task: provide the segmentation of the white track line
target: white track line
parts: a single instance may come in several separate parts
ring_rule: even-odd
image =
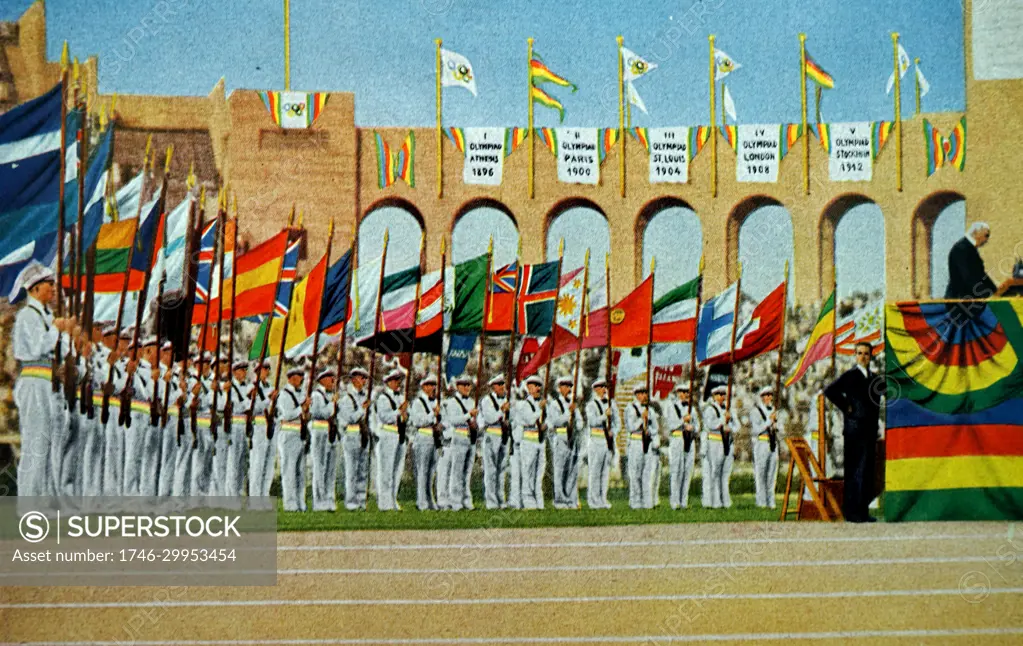
[[[146,641],[136,640],[131,643],[141,646],[240,646],[246,644],[262,646],[292,646],[333,644],[356,645],[385,644],[417,645],[434,644],[465,644],[542,643],[565,644],[603,642],[608,643],[658,643],[673,642],[678,643],[731,641],[804,640],[824,640],[831,641],[847,639],[882,638],[914,638],[1000,636],[1023,634],[1023,627],[1001,627],[995,628],[837,631],[833,632],[740,633],[730,634],[618,636],[546,637],[427,638],[335,639],[227,640],[188,640]],[[33,646],[124,646],[122,641],[46,641],[20,643]]]
[[[431,544],[303,545],[280,545],[276,548],[280,552],[323,551],[393,551],[505,549],[558,548],[604,548],[710,545],[810,543],[821,544],[844,542],[865,542],[951,540],[1005,538],[1005,533],[984,533],[978,534],[884,535],[795,537],[742,538],[730,539],[692,539],[637,541],[563,542],[558,543],[552,542]]]
[[[306,607],[329,606],[432,606],[442,605],[463,606],[509,605],[551,603],[659,602],[663,601],[768,600],[795,599],[915,597],[959,596],[963,594],[963,589],[944,589],[853,591],[816,591],[772,593],[684,594],[558,597],[419,599],[315,599],[293,600],[276,599],[254,600],[210,600],[107,602],[51,602],[0,604],[0,609],[28,610],[33,609],[110,609],[152,607],[169,608],[222,607]],[[990,595],[1012,595],[1023,594],[1023,587],[991,588],[986,592]]]
[[[752,567],[759,568],[826,567],[937,564],[991,563],[992,558],[984,556],[963,556],[959,557],[914,557],[900,558],[761,561],[633,564],[597,564],[553,566],[517,566],[482,568],[455,567],[447,568],[318,568],[305,569],[281,568],[274,570],[259,570],[231,571],[231,575],[422,575],[449,574],[498,574],[548,572],[610,572],[656,570],[718,569],[727,568],[743,569]],[[153,572],[130,571],[122,572],[47,572],[35,575],[41,577],[68,576],[92,577],[97,576],[151,576]],[[215,573],[204,574],[191,571],[155,572],[160,577],[176,575],[203,578],[224,575]],[[0,573],[0,578],[30,576],[23,573]]]

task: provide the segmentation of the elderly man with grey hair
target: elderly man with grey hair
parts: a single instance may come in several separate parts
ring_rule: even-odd
[[[990,236],[990,228],[986,223],[976,222],[969,227],[965,236],[955,243],[949,253],[948,260],[949,280],[945,295],[945,299],[969,299],[988,298],[995,293],[997,287],[985,271],[984,264],[978,250],[982,246],[987,243]]]

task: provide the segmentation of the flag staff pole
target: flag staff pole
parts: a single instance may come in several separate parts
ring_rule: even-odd
[[[510,414],[515,388],[512,387],[517,378],[517,368],[514,364],[514,352],[518,327],[518,305],[519,289],[522,277],[522,239],[520,234],[518,241],[516,260],[516,274],[513,294],[512,319],[508,347],[505,376],[507,389],[507,400],[510,408],[505,412],[502,427],[502,436],[501,440],[502,446],[507,444],[509,448],[509,456],[514,455],[514,444],[511,440],[510,427]]]
[[[620,155],[619,173],[620,189],[620,195],[624,198],[626,194],[626,187],[625,183],[626,173],[626,153],[625,148],[626,144],[625,129],[625,116],[626,102],[624,88],[624,62],[622,49],[623,43],[623,38],[620,34],[616,39],[618,47],[618,73],[619,107]]]
[[[916,114],[921,114],[921,101],[922,97],[921,94],[920,73],[918,68],[920,60],[918,57],[914,59],[915,73],[915,88],[916,110]]]
[[[66,158],[66,139],[68,67],[68,48],[66,40],[63,46],[61,61],[60,155],[59,164],[58,193],[58,223],[56,255],[57,272],[56,289],[56,316],[61,319],[64,315],[63,272],[64,258],[64,242],[66,219],[64,199],[65,194]],[[59,369],[62,353],[62,340],[58,334],[51,366],[51,384],[53,393],[58,393],[60,389]]]
[[[442,107],[442,55],[441,51],[442,39],[435,39],[436,49],[436,60],[435,64],[436,72],[436,144],[437,150],[436,157],[437,169],[436,173],[437,181],[437,198],[443,198],[443,170]]]
[[[704,271],[704,257],[701,255],[698,274],[700,282],[697,293],[696,306],[696,318],[694,326],[693,339],[691,346],[691,350],[689,376],[689,401],[687,414],[691,415],[692,411],[694,395],[696,364],[696,349],[700,316],[700,310],[702,303],[702,296],[703,284],[702,280]]]
[[[285,90],[290,91],[291,87],[290,82],[290,0],[284,0],[283,8],[284,10],[284,82]]]
[[[230,301],[231,305],[231,314],[229,318],[228,339],[228,383],[231,384],[233,379],[235,328],[236,319],[235,314],[236,305],[237,265],[237,237],[239,217],[236,194],[232,194],[233,217],[234,224],[232,228],[232,261]],[[230,436],[233,423],[233,400],[229,390],[226,396],[223,420],[225,433],[228,437],[228,445],[231,441]],[[225,202],[227,198],[225,193]]]
[[[485,283],[485,293],[484,308],[480,338],[480,347],[478,355],[476,383],[477,381],[476,396],[474,408],[478,409],[481,392],[481,385],[484,374],[484,369],[485,357],[484,353],[488,319],[491,313],[491,301],[490,294],[493,288],[491,275],[493,271],[493,237],[491,236],[488,245],[488,252],[487,269]]]
[[[808,119],[807,90],[806,75],[807,71],[806,40],[806,33],[799,33],[800,49],[800,80],[801,112],[801,121],[803,136],[803,150],[804,154],[803,165],[803,187],[805,196],[809,194],[809,154]]]
[[[646,454],[652,441],[649,431],[649,412],[652,382],[652,357],[653,335],[653,326],[651,322],[648,332],[648,342],[646,348],[647,357],[646,360],[646,377],[647,403],[644,411],[643,420],[643,433],[642,437],[643,447],[643,453]],[[650,268],[651,292],[651,312],[653,308],[653,292],[655,276],[656,257],[652,257]]]
[[[590,248],[586,249],[584,260],[583,288],[580,305],[580,317],[573,378],[572,402],[576,402],[584,335],[588,326],[588,289]],[[573,441],[573,429],[575,421],[575,409],[570,414],[569,423],[567,429],[567,438],[570,446]],[[551,351],[552,357],[556,349],[552,347]]]
[[[440,246],[440,284],[441,288],[440,293],[440,304],[441,320],[440,337],[436,364],[438,384],[442,378],[443,366],[444,330],[443,315],[445,304],[444,300],[446,284],[446,238],[442,236]],[[417,325],[419,312],[417,307]]]
[[[709,35],[709,82],[710,94],[709,98],[711,138],[711,151],[712,155],[711,176],[711,185],[712,197],[717,197],[717,142],[715,104],[715,63],[714,58],[715,44],[715,35]]]
[[[738,266],[738,275],[736,287],[736,294],[733,312],[733,320],[731,334],[729,356],[729,373],[727,383],[727,387],[725,409],[725,414],[730,414],[733,388],[734,374],[734,354],[738,323],[741,295],[742,263],[740,262]],[[722,438],[726,457],[730,446],[730,431],[727,426],[722,429]]]
[[[313,346],[309,368],[309,376],[306,386],[306,400],[311,398],[315,377],[316,365],[319,351],[320,331],[323,319],[322,294],[320,300],[320,306],[313,338]],[[309,412],[304,412],[300,421],[300,436],[304,443],[304,452],[309,453],[311,442],[311,435],[309,425],[311,418]],[[334,229],[334,220],[331,216],[328,229],[328,236],[325,257],[324,277],[330,266]],[[328,432],[329,441],[334,441],[334,437]],[[335,378],[335,384],[340,377],[338,374]]]
[[[533,38],[527,38],[527,79],[528,91],[527,126],[529,139],[528,172],[527,180],[528,188],[528,196],[531,200],[534,196],[535,135],[534,126],[533,91],[532,66],[531,64],[533,53]]]
[[[832,285],[834,297],[832,324],[832,334],[830,371],[833,379],[837,374],[836,356],[837,352],[836,348],[837,326],[837,321],[839,309],[839,300],[837,290],[837,267],[833,267],[832,278]],[[818,457],[822,472],[821,477],[826,477],[827,431],[828,431],[827,424],[819,424],[818,451]],[[821,405],[825,410],[825,422],[829,421],[826,412],[826,408],[829,402],[823,397]]]
[[[901,107],[901,86],[899,54],[899,32],[893,32],[891,35],[893,45],[894,75],[894,111],[896,135],[896,167],[897,189],[900,193],[903,189],[902,142]]]
[[[558,257],[557,280],[557,286],[555,302],[555,320],[552,326],[550,341],[551,349],[547,357],[544,374],[543,385],[542,401],[546,402],[549,391],[548,385],[553,358],[556,345],[556,338],[557,328],[556,321],[557,303],[560,299],[561,279],[563,262],[564,240],[562,237],[559,242]],[[543,408],[541,413],[543,422],[546,423],[546,408]],[[517,310],[514,315],[517,317]]]

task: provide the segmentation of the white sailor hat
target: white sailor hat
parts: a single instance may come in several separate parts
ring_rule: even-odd
[[[524,381],[524,385],[528,385],[531,384],[543,387],[543,381],[539,377],[535,375],[531,375]]]
[[[774,391],[773,387],[769,386],[764,386],[758,391],[758,395],[762,397],[766,395],[774,395]]]
[[[161,350],[172,350],[173,348],[173,343],[169,340],[164,340],[164,341],[161,345]]]
[[[433,385],[437,385],[437,379],[433,374],[429,374],[420,379],[419,386]]]
[[[711,391],[712,395],[722,394],[723,395],[727,395],[727,387],[724,385],[719,385],[714,387]]]
[[[318,382],[326,378],[336,378],[337,374],[335,370],[330,368],[328,368],[321,371],[316,377],[316,381]]]
[[[272,361],[268,358],[265,358],[260,366],[261,369],[271,369],[272,367]]]
[[[105,336],[117,335],[118,331],[115,325],[111,324],[103,328],[102,332],[102,336],[107,337]]]
[[[473,379],[467,375],[462,374],[458,376],[453,382],[457,385],[473,385]]]
[[[360,377],[368,379],[369,374],[366,370],[361,367],[353,367],[348,373],[349,378]]]
[[[604,378],[598,378],[591,384],[591,388],[607,388],[607,383]]]
[[[244,370],[248,370],[249,365],[248,361],[242,360],[238,360],[233,363],[232,367],[232,371]]]
[[[574,385],[574,381],[571,377],[566,376],[558,378],[556,382],[557,386],[566,386],[571,387]]]
[[[291,368],[287,371],[286,375],[289,379],[293,376],[297,375],[301,376],[305,374],[306,370],[302,367],[296,366]]]
[[[682,392],[689,393],[690,391],[689,384],[686,382],[680,382],[674,387],[674,392]]]
[[[53,271],[36,260],[32,260],[21,271],[15,281],[13,290],[9,297],[9,301],[13,304],[21,300],[34,287],[40,283],[46,281],[55,281],[55,277]]]
[[[140,346],[145,347],[158,345],[159,341],[155,335],[148,335],[141,341]]]
[[[133,328],[126,328],[121,331],[119,338],[122,340],[133,340]]]
[[[636,385],[632,388],[633,395],[641,392],[649,392],[646,383],[640,383]]]
[[[397,368],[392,370],[385,376],[384,381],[385,383],[390,381],[397,380],[402,381],[405,377],[405,373],[401,368]]]
[[[498,374],[493,376],[487,383],[488,386],[493,386],[507,383],[506,382],[503,372]]]

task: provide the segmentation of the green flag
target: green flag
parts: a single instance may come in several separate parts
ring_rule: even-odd
[[[489,257],[487,253],[456,265],[454,269],[454,301],[449,332],[455,333],[472,332],[482,330]]]

